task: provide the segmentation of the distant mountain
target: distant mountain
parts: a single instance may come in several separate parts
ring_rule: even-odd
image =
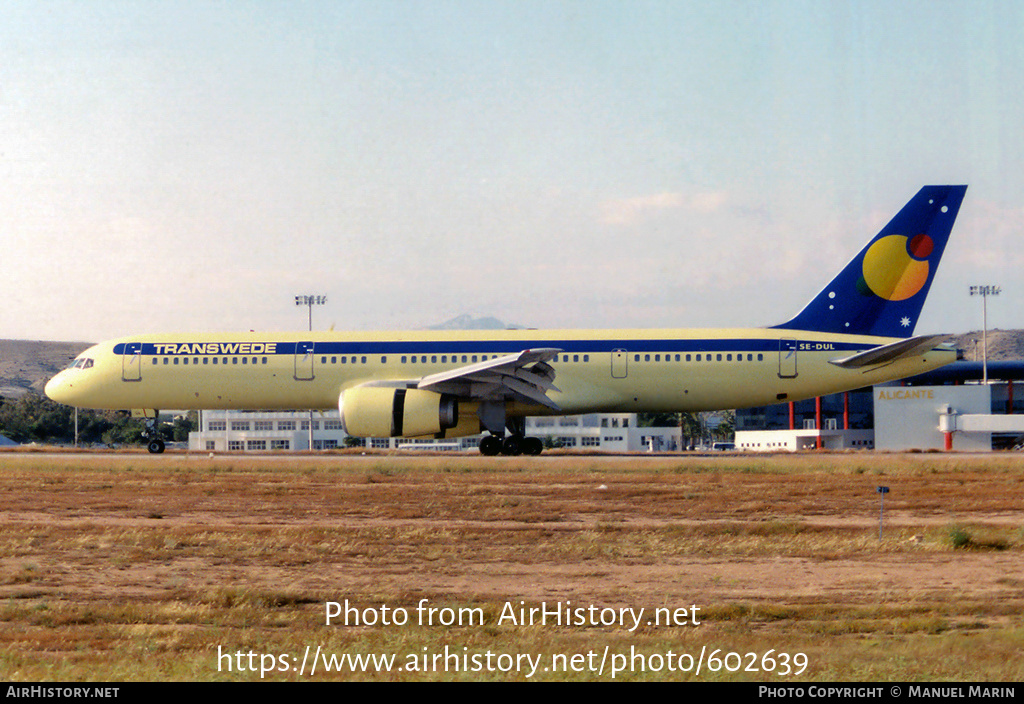
[[[46,382],[80,353],[93,344],[84,342],[58,342],[15,340],[0,340],[0,396],[11,398],[19,397],[30,391],[41,394]]]
[[[428,327],[431,330],[493,330],[516,329],[523,329],[524,326],[518,325],[510,325],[490,316],[479,318],[474,318],[468,314],[463,314],[442,323]]]
[[[987,356],[990,361],[1015,360],[1024,360],[1024,330],[1011,330],[989,329],[987,335]],[[959,348],[963,350],[965,359],[969,361],[981,361],[983,353],[982,344],[983,335],[981,330],[957,335],[949,340]]]

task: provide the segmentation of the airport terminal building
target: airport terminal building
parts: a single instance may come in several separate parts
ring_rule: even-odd
[[[246,411],[204,411],[201,415],[201,429],[189,435],[190,451],[222,452],[227,451],[289,451],[322,450],[361,446],[374,449],[477,450],[483,434],[446,440],[399,438],[350,438],[345,434],[337,411],[310,413],[306,411],[251,412]],[[635,413],[612,413],[527,418],[526,435],[540,437],[546,447],[621,452],[651,451],[656,452],[678,451],[681,447],[680,429],[676,427],[640,427]]]
[[[987,384],[981,383],[984,373],[981,362],[959,362],[905,381],[796,402],[737,410],[735,449],[750,452],[792,452],[817,449],[840,450],[946,450],[985,451],[1020,445],[1024,440],[1024,362],[989,362]],[[482,435],[446,440],[398,438],[349,438],[342,429],[338,412],[280,411],[276,412],[206,411],[201,414],[201,429],[190,434],[189,450],[213,452],[237,451],[246,452],[322,450],[358,446],[376,449],[476,451]],[[525,434],[541,438],[546,447],[616,452],[676,452],[683,449],[680,427],[640,427],[637,414],[615,413],[528,418]]]
[[[902,381],[799,402],[740,410],[736,415],[736,446],[738,450],[757,452],[796,451],[820,448],[833,450],[870,449],[894,451],[917,450],[947,450],[986,451],[1019,445],[1024,437],[1024,399],[1020,389],[1024,374],[1024,362],[988,362],[988,383],[981,383],[984,375],[983,365],[978,362],[958,362],[923,375]]]

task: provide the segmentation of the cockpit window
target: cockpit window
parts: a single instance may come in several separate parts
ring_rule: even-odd
[[[82,369],[87,369],[93,367],[94,363],[94,360],[90,358],[77,358],[70,363],[65,369],[73,369],[77,368]]]

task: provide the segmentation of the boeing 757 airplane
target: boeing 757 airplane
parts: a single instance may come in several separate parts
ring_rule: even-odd
[[[52,400],[82,408],[128,409],[155,419],[157,409],[340,409],[344,429],[352,436],[449,438],[488,432],[479,445],[482,454],[540,454],[541,440],[524,436],[525,416],[615,412],[696,411],[740,408],[794,401],[890,381],[931,370],[956,360],[957,350],[940,343],[941,335],[911,337],[966,190],[966,186],[924,186],[809,304],[790,321],[770,327],[742,329],[427,331],[333,333],[144,334],[104,342],[87,349],[45,386]],[[164,451],[153,422],[150,431],[150,452]]]

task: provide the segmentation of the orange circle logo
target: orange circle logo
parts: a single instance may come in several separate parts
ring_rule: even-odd
[[[920,234],[912,238],[901,235],[891,235],[877,240],[866,252],[862,263],[863,282],[873,294],[890,301],[900,301],[908,299],[918,293],[928,281],[929,273],[929,263],[927,259],[934,249],[934,242],[928,235]]]

